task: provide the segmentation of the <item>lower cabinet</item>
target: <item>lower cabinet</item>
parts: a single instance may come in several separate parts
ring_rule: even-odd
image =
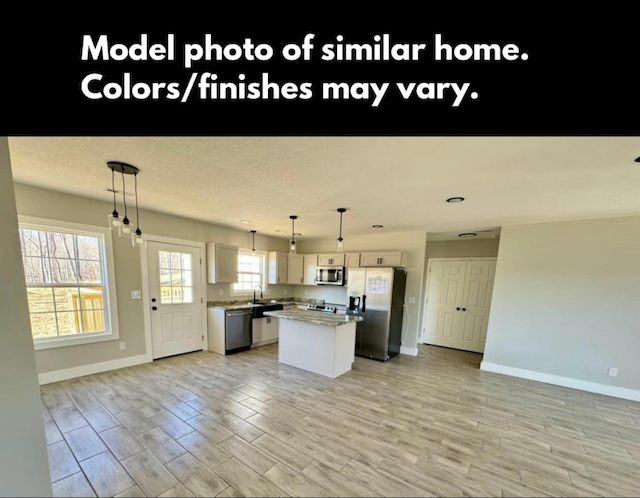
[[[254,318],[252,321],[252,347],[255,347],[277,342],[278,338],[278,327],[277,320],[272,317],[265,317],[261,318]]]

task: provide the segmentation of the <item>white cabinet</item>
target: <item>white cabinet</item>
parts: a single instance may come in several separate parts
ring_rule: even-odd
[[[330,254],[318,254],[318,266],[344,266],[345,262],[345,253],[334,253]]]
[[[304,255],[300,254],[289,254],[288,257],[287,282],[289,284],[300,285],[304,283]]]
[[[262,318],[254,318],[252,321],[252,347],[260,346],[278,341],[278,326],[277,321],[272,317],[264,317]]]
[[[360,253],[360,267],[397,267],[404,266],[404,253],[400,251],[385,251],[383,252],[367,252]]]
[[[316,270],[318,263],[318,254],[304,254],[304,274],[303,281],[304,285],[315,285]]]
[[[268,275],[268,284],[287,284],[288,253],[272,252],[268,252],[268,259],[269,268]]]
[[[225,309],[208,307],[207,310],[207,322],[208,344],[208,348],[209,350],[219,354],[225,355]]]
[[[238,247],[216,243],[207,243],[207,283],[233,283],[238,282]]]
[[[345,256],[345,264],[346,268],[356,268],[360,267],[360,253],[346,253]]]

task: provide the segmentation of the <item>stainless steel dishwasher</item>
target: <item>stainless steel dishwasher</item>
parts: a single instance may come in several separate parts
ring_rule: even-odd
[[[252,343],[252,309],[243,309],[241,310],[228,310],[225,314],[225,353],[229,354],[249,349]]]

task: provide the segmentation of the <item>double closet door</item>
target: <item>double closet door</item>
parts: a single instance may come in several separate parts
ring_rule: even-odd
[[[427,294],[422,338],[424,343],[480,353],[484,351],[496,264],[496,258],[471,259],[430,259],[429,264],[426,296]]]

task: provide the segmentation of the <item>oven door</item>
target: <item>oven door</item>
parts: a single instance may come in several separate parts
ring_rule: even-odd
[[[340,266],[338,267],[334,266],[330,267],[326,266],[320,266],[316,268],[316,274],[315,283],[318,285],[343,285],[344,267]]]

